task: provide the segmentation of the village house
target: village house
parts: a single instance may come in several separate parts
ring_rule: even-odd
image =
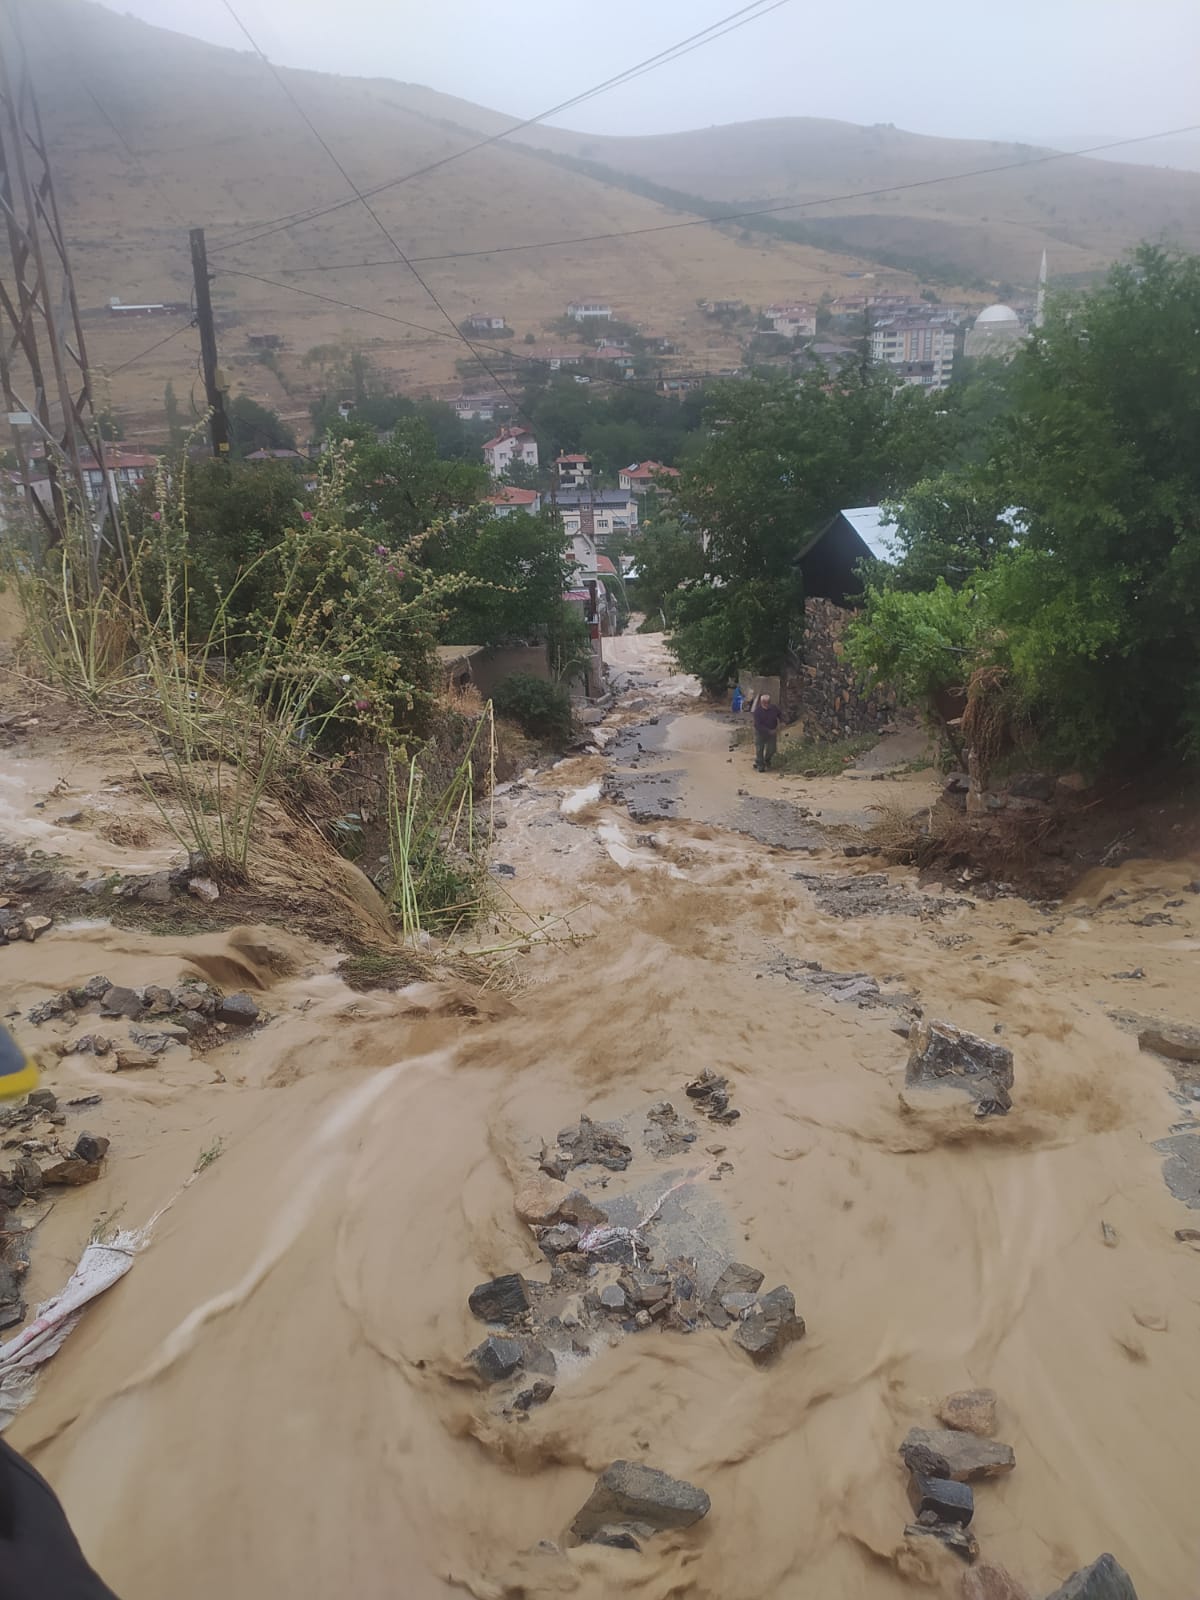
[[[768,306],[764,314],[771,321],[773,330],[777,333],[792,337],[815,337],[817,330],[817,314],[815,308],[804,304],[790,303]]]
[[[250,453],[245,457],[245,461],[258,463],[282,460],[292,461],[305,459],[297,449],[273,449],[261,448]]]
[[[475,420],[492,421],[500,411],[508,409],[508,403],[503,395],[493,394],[463,394],[451,402],[455,413],[462,422]]]
[[[618,479],[619,487],[636,495],[643,494],[654,488],[661,490],[670,489],[670,480],[679,479],[679,470],[654,461],[644,461],[632,464],[619,472]]]
[[[104,450],[104,469],[92,457],[84,457],[81,462],[83,478],[90,501],[96,506],[103,495],[105,468],[107,469],[109,498],[112,503],[119,503],[122,493],[138,489],[159,464],[159,456],[136,452],[123,452],[111,446]]]
[[[575,346],[537,346],[522,354],[521,359],[546,366],[550,371],[557,371],[564,367],[577,366],[583,361],[585,352]]]
[[[519,488],[505,484],[492,494],[486,497],[485,502],[497,516],[507,516],[517,512],[525,512],[531,515],[536,515],[540,512],[542,503],[540,491]]]
[[[572,302],[568,305],[566,314],[568,318],[577,322],[592,320],[611,321],[614,315],[612,305],[595,298],[587,298]]]
[[[590,483],[592,475],[592,462],[588,456],[576,453],[560,455],[555,461],[557,484],[560,489],[584,489]]]
[[[866,314],[869,304],[868,297],[864,295],[858,296],[842,296],[834,298],[829,305],[830,315],[835,318],[848,318],[853,317],[860,318]]]
[[[926,316],[897,315],[883,318],[870,329],[870,353],[872,361],[895,368],[895,375],[902,385],[944,390],[952,379],[958,332],[952,323]]]
[[[555,495],[554,506],[562,520],[565,534],[571,539],[581,528],[590,528],[597,542],[637,533],[639,515],[637,498],[628,490],[584,490],[561,491]]]
[[[484,443],[482,450],[485,462],[494,477],[500,478],[505,475],[515,461],[535,469],[539,464],[537,440],[530,430],[522,426],[505,426],[495,436]]]
[[[621,338],[615,338],[602,336],[594,342],[599,353],[609,352],[620,353],[628,353],[631,347],[627,339]]]
[[[702,387],[703,379],[698,376],[679,375],[661,377],[656,385],[656,389],[659,394],[668,398],[682,399],[685,394]]]
[[[732,299],[715,299],[703,302],[701,307],[709,316],[736,315],[745,309],[743,301]]]
[[[489,313],[472,313],[466,320],[468,330],[474,332],[500,332],[507,329],[507,323],[505,317]]]
[[[625,352],[614,350],[599,350],[592,359],[598,362],[609,364],[627,378],[634,377],[636,364],[633,356]]]
[[[183,302],[150,302],[127,304],[115,297],[109,300],[108,312],[110,316],[125,318],[129,318],[170,314],[182,314],[190,311],[189,305]]]

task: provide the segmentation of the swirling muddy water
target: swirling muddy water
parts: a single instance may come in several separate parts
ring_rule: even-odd
[[[1131,1010],[1195,1022],[1199,897],[1180,892],[1195,864],[1144,861],[1093,876],[1053,912],[1010,898],[926,915],[831,916],[793,872],[856,870],[835,856],[798,857],[682,814],[647,830],[595,795],[561,809],[602,773],[594,755],[515,788],[501,802],[504,886],[531,925],[567,910],[576,940],[533,950],[515,997],[436,985],[360,997],[342,986],[329,952],[266,928],[174,940],[86,925],[4,953],[6,984],[19,1006],[101,969],[117,982],[172,981],[186,971],[253,988],[273,1021],[201,1060],[167,1058],[154,1075],[101,1075],[72,1056],[50,1074],[57,1087],[100,1082],[113,1150],[100,1188],[68,1198],[45,1226],[34,1274],[47,1291],[64,1278],[101,1207],[133,1226],[163,1205],[218,1136],[225,1152],[175,1201],[125,1280],[87,1314],[9,1435],[59,1488],[89,1556],[123,1600],[477,1596],[745,1600],[883,1600],[959,1593],[962,1568],[951,1554],[906,1545],[907,1497],[897,1444],[950,1391],[982,1384],[1000,1395],[999,1436],[1016,1449],[1016,1471],[977,1490],[975,1528],[984,1552],[1042,1594],[1107,1548],[1127,1567],[1143,1600],[1200,1595],[1195,1487],[1200,1478],[1200,1257],[1173,1234],[1196,1219],[1166,1187],[1154,1141],[1191,1119],[1164,1067],[1112,1013]],[[809,1333],[769,1367],[756,1368],[724,1332],[643,1331],[561,1367],[552,1399],[519,1422],[473,1382],[464,1358],[485,1332],[466,1308],[472,1286],[503,1271],[544,1279],[547,1266],[512,1200],[559,1129],[580,1118],[626,1119],[667,1098],[686,1111],[683,1084],[705,1066],[729,1076],[741,1118],[718,1132],[728,1170],[696,1207],[741,1258],[792,1289]],[[906,1111],[900,1099],[906,1049],[891,1008],[838,1004],[787,978],[781,958],[876,976],[935,1016],[1010,1044],[1017,1064],[1012,1114],[979,1122],[953,1107]],[[639,1553],[563,1541],[598,1472],[615,1458],[642,1460],[703,1487],[713,1510],[696,1528],[652,1538]],[[670,740],[669,761],[706,789],[746,786],[748,756],[724,762],[699,724]],[[641,1151],[630,1173],[576,1173],[598,1195],[644,1179],[654,1164]],[[1185,901],[1170,926],[1140,927],[1132,919],[1171,898]],[[836,801],[836,781],[808,785],[809,801]]]

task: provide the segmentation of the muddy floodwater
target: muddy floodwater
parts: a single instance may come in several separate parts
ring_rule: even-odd
[[[1200,1187],[1187,1178],[1200,1106],[1187,1071],[1138,1046],[1139,1019],[1200,1022],[1200,902],[1195,861],[1136,861],[1089,875],[1063,904],[1036,906],[894,871],[856,893],[823,882],[881,872],[830,843],[821,827],[936,794],[936,775],[921,770],[880,782],[757,775],[728,718],[700,707],[651,638],[615,641],[624,699],[647,701],[600,726],[603,747],[512,785],[499,799],[494,878],[508,916],[537,937],[512,994],[445,983],[357,995],[334,973],[337,953],[272,927],[169,935],[80,920],[0,951],[6,1006],[31,1044],[57,1037],[22,1020],[39,1000],[102,971],[117,985],[173,984],[187,975],[253,993],[268,1021],[202,1054],[180,1045],[149,1071],[109,1073],[95,1056],[52,1057],[47,1081],[61,1094],[102,1093],[90,1124],[114,1142],[100,1183],[66,1194],[38,1232],[30,1302],[64,1283],[101,1212],[135,1228],[176,1197],[125,1279],[86,1314],[7,1435],[58,1487],[88,1555],[122,1600],[329,1600],[639,1596],[649,1600],[876,1600],[959,1595],[964,1565],[932,1540],[904,1540],[911,1514],[898,1444],[953,1391],[984,1386],[999,1396],[996,1436],[1015,1450],[1015,1470],[976,1487],[974,1529],[982,1551],[1040,1596],[1110,1549],[1147,1600],[1200,1596],[1200,1253],[1175,1232],[1200,1223]],[[615,1217],[637,1220],[658,1188],[684,1180],[644,1233],[665,1252],[747,1263],[792,1292],[807,1333],[761,1366],[722,1328],[583,1326],[556,1359],[551,1398],[517,1415],[511,1383],[482,1388],[466,1356],[489,1331],[467,1308],[473,1287],[502,1273],[548,1283],[551,1266],[513,1202],[559,1134],[585,1115],[628,1132],[628,1168],[578,1167],[569,1178]],[[4,755],[0,825],[7,838],[108,868],[152,870],[172,854],[169,838],[131,846],[60,828],[38,803],[53,785],[95,814],[115,760],[31,740]],[[599,1471],[617,1459],[653,1465],[706,1491],[712,1511],[692,1528],[658,1533],[635,1552],[565,1538]],[[918,1015],[948,1021],[1013,1050],[1013,1110],[981,1119],[951,1099],[903,1099],[907,1024]],[[687,1151],[657,1155],[642,1136],[647,1111],[668,1101],[699,1130]],[[683,1091],[705,1068],[727,1077],[737,1120],[710,1122]],[[183,1192],[203,1150],[220,1152]],[[1163,1166],[1185,1162],[1172,1192]]]

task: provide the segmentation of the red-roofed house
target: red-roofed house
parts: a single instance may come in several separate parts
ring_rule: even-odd
[[[520,426],[501,427],[497,435],[485,442],[482,448],[485,461],[494,477],[502,477],[514,461],[536,468],[539,464],[537,443],[532,431]]]
[[[617,569],[609,556],[598,553],[596,559],[596,572],[601,577],[617,577]]]
[[[588,455],[577,454],[561,454],[555,461],[559,487],[576,489],[588,487],[592,476],[592,464]]]
[[[110,499],[117,503],[123,490],[136,490],[159,463],[159,456],[137,452],[122,452],[113,445],[104,450],[105,465],[108,470]],[[104,473],[99,464],[91,457],[82,459],[81,467],[88,494],[93,504],[97,503],[103,487]]]
[[[666,488],[670,485],[659,480],[673,480],[679,477],[678,470],[654,461],[645,461],[621,470],[619,476],[619,487],[635,494],[642,494],[655,487]]]
[[[504,485],[486,498],[485,503],[491,507],[496,515],[506,516],[515,511],[524,511],[531,515],[535,515],[541,510],[541,496],[539,491],[519,488],[509,485]]]

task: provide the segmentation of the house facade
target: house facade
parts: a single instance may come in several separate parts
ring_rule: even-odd
[[[576,490],[585,488],[590,484],[592,476],[592,461],[587,455],[576,453],[563,453],[554,462],[557,484],[560,489]]]
[[[764,314],[771,321],[773,330],[777,333],[792,337],[815,337],[817,330],[817,315],[815,307],[804,304],[791,303],[768,306]]]
[[[105,468],[108,474],[108,492],[111,503],[119,503],[122,493],[136,491],[159,464],[159,456],[135,452],[121,452],[114,447],[104,450],[104,469],[93,458],[85,457],[80,464],[87,493],[93,506],[99,503],[103,495]]]
[[[555,508],[562,520],[565,533],[570,540],[580,531],[590,529],[594,540],[603,543],[614,537],[618,538],[637,532],[639,517],[637,499],[629,490],[559,491],[555,500]]]
[[[503,477],[515,461],[535,469],[539,463],[537,442],[532,432],[523,426],[502,427],[495,436],[484,443],[482,450],[485,462],[494,477]]]
[[[507,408],[507,403],[502,395],[490,394],[481,394],[471,395],[463,394],[451,402],[455,412],[461,421],[470,421],[474,420],[493,421],[498,413]]]
[[[874,362],[892,367],[903,384],[935,389],[944,389],[952,380],[958,331],[953,323],[939,318],[898,315],[881,319],[870,329],[870,354]]]
[[[509,485],[503,485],[494,493],[486,497],[485,502],[497,516],[505,516],[523,512],[535,516],[541,511],[542,499],[539,491],[519,488]]]
[[[466,319],[469,332],[498,332],[506,330],[507,324],[505,317],[489,313],[473,313]]]
[[[594,321],[611,321],[614,314],[610,304],[595,298],[575,300],[568,305],[566,315],[575,322]]]
[[[619,488],[635,495],[644,494],[656,487],[662,490],[668,490],[679,476],[678,470],[654,461],[642,461],[621,470],[618,477]]]

